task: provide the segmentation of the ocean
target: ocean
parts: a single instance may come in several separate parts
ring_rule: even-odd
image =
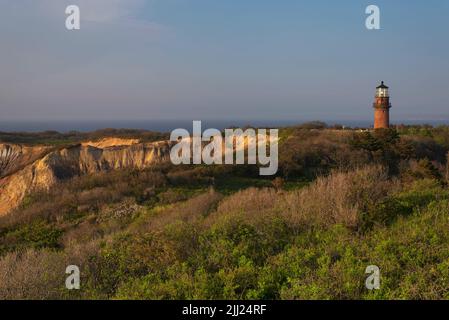
[[[178,128],[184,128],[191,132],[192,128],[192,120],[127,120],[69,121],[65,120],[63,121],[0,121],[0,131],[7,132],[31,132],[52,131],[67,132],[72,131],[87,132],[102,129],[109,128],[122,129],[120,128],[133,129],[139,129],[163,132],[169,132]],[[244,120],[202,120],[202,129],[215,128],[221,130],[227,128],[237,127],[242,128],[249,125],[261,128],[278,128],[302,124],[309,121],[291,120]],[[329,120],[324,122],[331,126],[337,124],[343,125],[347,127],[353,127],[368,128],[372,127],[372,120],[350,121],[345,121]],[[397,121],[393,124],[429,124],[434,126],[441,125],[449,125],[449,120],[433,121],[409,121]]]

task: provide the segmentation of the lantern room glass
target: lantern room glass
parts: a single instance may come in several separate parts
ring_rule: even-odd
[[[388,89],[386,88],[377,88],[376,93],[376,97],[389,97]]]

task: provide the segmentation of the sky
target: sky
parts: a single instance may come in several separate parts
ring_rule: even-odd
[[[277,120],[371,120],[375,87],[383,80],[390,86],[393,120],[449,120],[449,0],[350,1],[320,0],[308,1],[292,0],[0,0],[0,121],[65,120],[182,120],[230,119]],[[69,31],[65,29],[65,7],[78,4],[81,11],[81,30]],[[372,3],[380,8],[381,30],[368,30],[365,26],[365,8]]]

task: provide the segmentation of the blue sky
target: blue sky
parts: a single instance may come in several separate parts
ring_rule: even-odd
[[[417,1],[279,0],[0,0],[0,120],[42,120],[195,119],[314,120],[369,120],[372,116],[371,106],[376,85],[383,79],[391,88],[393,120],[449,120],[449,1],[441,0]],[[81,30],[69,32],[65,28],[65,6],[76,3],[81,8]],[[379,5],[381,12],[381,30],[371,32],[365,28],[365,8],[371,4]]]

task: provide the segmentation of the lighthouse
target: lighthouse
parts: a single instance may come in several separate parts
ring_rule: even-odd
[[[391,107],[389,93],[389,87],[384,84],[383,80],[380,85],[376,89],[375,101],[373,105],[374,109],[374,129],[389,128],[389,110]]]

